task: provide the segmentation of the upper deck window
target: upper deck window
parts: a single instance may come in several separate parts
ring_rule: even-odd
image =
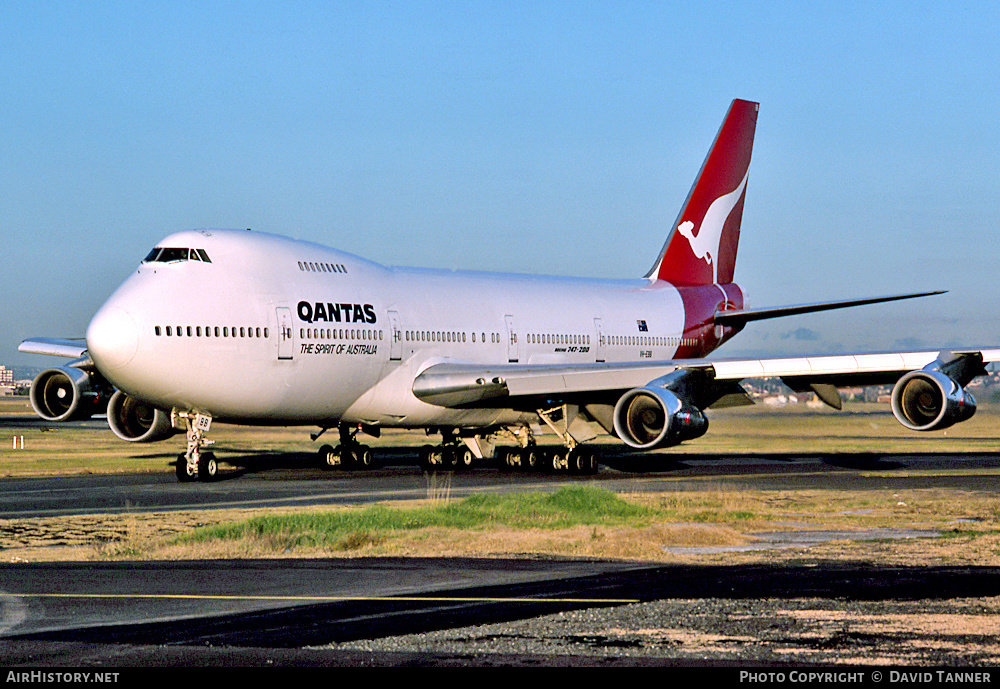
[[[142,262],[171,262],[191,260],[206,262],[211,262],[210,258],[205,250],[201,249],[177,248],[163,247],[154,247]]]
[[[343,273],[348,273],[346,266],[342,264],[334,264],[318,262],[297,261],[300,271],[307,272]]]

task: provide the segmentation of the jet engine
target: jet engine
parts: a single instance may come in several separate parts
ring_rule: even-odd
[[[613,415],[613,424],[616,433],[621,440],[631,447],[646,450],[669,446],[701,436],[708,430],[708,420],[701,410],[687,402],[673,392],[653,385],[634,389],[624,394],[616,404]]]
[[[894,386],[891,396],[891,406],[893,414],[902,425],[912,430],[925,431],[945,429],[956,423],[964,421],[971,417],[976,411],[976,400],[958,382],[939,370],[925,368],[905,374]]]
[[[30,402],[35,412],[47,421],[59,422],[88,419],[96,413],[102,413],[107,404],[111,388],[103,378],[78,368],[64,366],[43,371],[33,380],[29,394]]]
[[[170,413],[135,399],[118,390],[114,393],[108,405],[107,415],[110,428],[119,438],[131,442],[153,442],[167,439],[178,432],[172,425]]]

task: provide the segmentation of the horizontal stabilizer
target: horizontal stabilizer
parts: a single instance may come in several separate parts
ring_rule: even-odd
[[[821,302],[769,308],[729,310],[716,313],[714,319],[716,324],[734,327],[740,327],[748,322],[852,307],[943,294],[945,290],[927,292],[828,302]]]

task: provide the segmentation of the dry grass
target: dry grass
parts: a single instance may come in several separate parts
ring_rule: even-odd
[[[407,530],[355,530],[336,541],[322,545],[291,545],[287,536],[268,533],[237,538],[181,539],[201,527],[239,522],[266,511],[245,510],[94,515],[0,521],[0,548],[6,561],[391,556],[574,557],[672,562],[726,563],[795,560],[804,556],[890,564],[996,564],[1000,555],[1000,535],[995,498],[989,494],[946,489],[913,490],[901,495],[891,491],[717,491],[713,493],[635,494],[624,496],[627,501],[656,510],[656,517],[647,523],[582,524],[560,528],[516,527],[495,524],[466,528],[431,526]],[[858,531],[888,527],[918,529],[940,533],[938,537],[883,540],[840,540],[793,548],[731,551],[754,543],[759,531],[834,530]],[[268,510],[269,514],[303,514],[316,508]],[[679,554],[670,549],[698,547],[700,552]]]

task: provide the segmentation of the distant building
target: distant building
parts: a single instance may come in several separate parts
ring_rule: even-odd
[[[0,395],[12,395],[14,391],[15,386],[13,374],[13,370],[7,369],[5,365],[0,365]]]

